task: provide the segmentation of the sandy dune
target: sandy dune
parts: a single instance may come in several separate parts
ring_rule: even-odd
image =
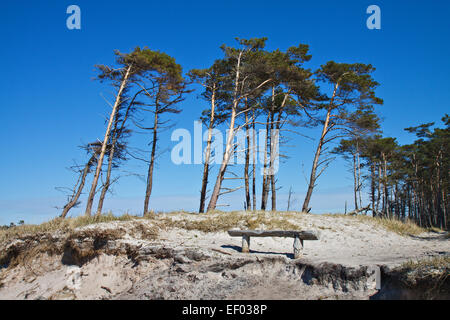
[[[119,230],[124,232],[120,238],[102,240],[103,244],[94,250],[95,255],[81,263],[67,261],[67,239],[62,236],[52,240],[61,250],[61,254],[55,249],[53,253],[42,250],[37,254],[33,247],[39,248],[39,241],[18,239],[3,245],[2,250],[6,252],[18,247],[26,249],[30,258],[28,262],[0,269],[0,299],[247,299],[366,299],[376,293],[374,271],[376,266],[395,267],[407,261],[422,259],[429,257],[450,255],[450,240],[442,233],[424,233],[417,235],[401,235],[387,230],[370,220],[326,215],[290,214],[277,218],[297,226],[298,230],[320,230],[320,241],[304,241],[304,257],[293,260],[293,238],[251,238],[250,253],[241,253],[241,238],[229,236],[226,231],[203,232],[203,224],[180,227],[187,222],[202,222],[206,217],[187,214],[167,214],[149,220],[143,219],[132,221],[103,223],[80,228],[77,232]],[[70,243],[86,251],[97,242],[92,236],[81,235]],[[157,226],[159,233],[155,239],[147,239],[137,232],[136,226],[143,230]],[[272,215],[267,213],[265,222],[271,221]],[[262,224],[259,229],[267,229],[273,227]]]

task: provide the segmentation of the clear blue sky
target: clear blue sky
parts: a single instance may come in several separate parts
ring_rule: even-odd
[[[426,1],[235,1],[81,1],[9,1],[0,3],[0,36],[2,40],[1,56],[0,99],[2,125],[0,129],[0,225],[23,219],[27,222],[39,222],[56,216],[59,211],[52,207],[64,205],[65,197],[54,187],[70,187],[76,179],[75,175],[66,169],[73,161],[82,162],[85,156],[76,146],[102,137],[104,133],[104,120],[108,107],[102,97],[110,95],[111,89],[93,80],[95,64],[110,64],[114,62],[113,49],[128,52],[136,46],[147,46],[170,54],[183,66],[183,70],[206,67],[221,55],[220,44],[234,45],[234,37],[268,37],[267,49],[283,49],[301,42],[309,44],[313,58],[308,67],[314,68],[327,61],[372,63],[377,69],[375,79],[382,84],[376,93],[386,102],[377,111],[384,118],[383,129],[386,135],[397,137],[400,143],[409,143],[413,140],[402,128],[440,119],[445,112],[449,112],[450,90],[449,72],[450,68],[450,3],[444,0]],[[151,204],[155,210],[170,210],[180,208],[196,211],[201,181],[201,165],[177,166],[169,162],[169,153],[159,158]],[[298,136],[291,144],[295,146],[285,150],[291,156],[279,171],[280,196],[278,208],[285,209],[285,196],[291,185],[297,199],[296,207],[300,207],[306,185],[302,172],[302,162],[307,174],[312,160],[314,143]],[[312,201],[313,212],[342,211],[346,199],[351,207],[351,177],[342,161],[338,159],[320,180]],[[105,209],[112,209],[117,213],[141,213],[145,183],[132,175],[122,179],[105,203]],[[184,111],[176,117],[176,127],[192,130],[192,123],[207,105],[193,94],[180,106]],[[81,9],[81,30],[67,30],[66,25],[66,7],[76,3]],[[376,3],[381,9],[381,30],[367,30],[366,25],[366,7]],[[131,161],[123,170],[140,174],[145,174],[145,164]],[[243,194],[236,194],[225,200],[236,209],[242,208]],[[161,137],[161,149],[173,147],[169,132]],[[140,136],[132,142],[142,145],[147,137]],[[79,214],[84,208],[85,202],[71,214]],[[305,132],[315,137],[318,131]]]

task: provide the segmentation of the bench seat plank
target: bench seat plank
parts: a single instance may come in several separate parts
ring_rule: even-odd
[[[283,230],[229,230],[228,233],[231,236],[237,236],[260,237],[288,237],[295,238],[297,237],[302,240],[319,240],[319,231],[297,231],[291,230],[287,231]]]

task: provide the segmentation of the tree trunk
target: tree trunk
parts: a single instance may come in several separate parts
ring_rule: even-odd
[[[229,135],[227,139],[225,151],[222,162],[211,197],[208,205],[207,212],[214,210],[216,207],[225,173],[231,156],[234,151],[233,143],[235,134],[235,122],[237,113],[237,109],[241,98],[238,98],[238,94],[240,75],[241,60],[243,52],[242,50],[237,58],[236,73],[233,100],[231,111],[229,130]],[[255,89],[262,87],[267,82],[271,81],[271,79],[267,79],[259,84]]]
[[[292,192],[292,187],[290,187],[288,195],[287,211],[291,210],[290,209],[290,205]]]
[[[253,115],[252,126],[253,130],[252,135],[252,155],[253,159],[252,168],[252,205],[253,203],[252,210],[255,211],[256,209],[256,151],[257,153],[256,146],[256,137],[255,110],[253,110]]]
[[[149,201],[151,195],[152,189],[153,175],[153,171],[155,159],[156,147],[157,141],[158,119],[158,106],[156,106],[155,111],[154,121],[153,132],[153,139],[152,144],[151,157],[148,170],[147,182],[146,195],[145,193],[144,209],[143,213],[144,215],[148,213]]]
[[[245,150],[245,164],[244,168],[245,192],[246,202],[245,200],[246,206],[245,210],[249,210],[251,209],[251,205],[249,180],[249,172],[250,150],[250,139],[248,121],[248,114],[249,113],[245,112],[245,122],[246,138],[246,142],[247,146]],[[246,100],[246,104],[247,106],[247,102]]]
[[[97,216],[101,215],[104,201],[106,194],[110,186],[110,181],[112,166],[115,149],[115,145],[112,145],[110,149],[109,157],[108,161],[108,165],[105,183],[104,184],[100,195],[96,214]]]
[[[276,180],[274,164],[275,164],[275,160],[278,156],[279,150],[278,152],[279,145],[278,141],[279,137],[279,125],[281,118],[281,109],[278,114],[277,125],[275,126],[276,130],[274,133],[274,125],[273,121],[274,119],[272,115],[271,133],[272,137],[271,138],[270,166],[271,182],[271,191],[272,211],[276,211]]]
[[[267,171],[268,163],[267,155],[268,153],[268,149],[270,137],[269,132],[270,134],[270,128],[269,124],[270,120],[270,112],[269,112],[267,117],[266,130],[266,136],[264,150],[264,160],[263,175],[263,179],[261,195],[261,210],[266,210],[268,191],[268,169]]]
[[[381,164],[382,163],[378,162],[378,174],[377,195],[377,203],[376,210],[379,211],[381,196],[381,183],[382,178],[381,171]]]
[[[235,108],[233,108],[231,117],[229,135],[227,141],[225,152],[223,156],[223,160],[221,165],[219,171],[213,191],[207,209],[208,212],[214,210],[215,210],[220,193],[221,187],[228,163],[232,153],[233,152],[232,143],[234,139],[234,133],[235,117],[236,113]]]
[[[77,191],[73,196],[72,198],[64,207],[60,217],[65,218],[70,209],[76,205],[84,187],[85,183],[86,177],[92,165],[95,161],[96,156],[97,155],[93,154],[85,166],[84,169],[81,174],[80,183],[78,187]]]
[[[372,162],[370,166],[371,176],[371,193],[372,211],[372,216],[375,217],[376,217],[375,200],[375,191],[376,187],[375,183],[375,164],[373,163]]]
[[[104,183],[99,200],[96,214],[97,216],[101,215],[104,201],[107,192],[110,186],[110,181],[113,162],[115,151],[116,144],[118,140],[117,121],[118,123],[118,113],[117,111],[116,116],[113,132],[112,133],[112,137],[110,145],[110,149],[108,161],[108,165],[105,183]]]
[[[275,105],[275,89],[272,85],[272,97],[271,95],[272,103],[271,108],[268,112],[266,127],[266,142],[264,154],[264,169],[263,180],[262,195],[261,210],[265,210],[267,206],[267,202],[269,190],[270,187],[268,183],[272,181],[272,163],[273,159],[272,150],[272,136],[274,115]],[[267,170],[267,156],[269,150],[269,170]]]
[[[240,69],[241,59],[243,52],[240,52],[237,63],[236,72],[234,92],[232,109],[231,113],[229,129],[229,134],[227,138],[226,146],[225,151],[222,162],[216,181],[207,209],[208,212],[214,210],[215,210],[219,196],[220,196],[221,185],[226,171],[229,160],[233,151],[232,147],[234,138],[235,130],[235,120],[239,101],[237,95],[238,97],[238,90],[240,75]]]
[[[443,220],[444,229],[448,230],[449,226],[448,227],[448,222],[446,200],[446,196],[445,198],[446,192],[445,193],[443,188],[442,190],[442,204],[443,216],[444,222]]]
[[[209,169],[209,165],[211,153],[212,134],[212,130],[214,125],[215,111],[215,94],[216,88],[215,83],[213,86],[211,100],[211,110],[210,121],[208,129],[208,137],[205,158],[203,173],[201,192],[200,198],[200,202],[199,213],[203,213],[205,205],[206,195],[208,181]]]
[[[102,166],[112,126],[118,109],[121,101],[122,94],[127,82],[130,75],[131,66],[129,66],[119,88],[113,108],[111,112],[104,139],[102,145],[101,151],[97,162],[97,166],[93,181],[87,202],[86,210],[85,214],[90,217],[91,211],[100,173]]]
[[[271,195],[272,195],[271,199],[272,211],[276,211],[276,186],[275,175],[271,175],[270,177],[271,181]]]
[[[339,87],[339,82],[337,82],[334,88],[333,92],[327,112],[320,139],[316,151],[312,166],[308,187],[307,194],[306,194],[302,208],[302,212],[309,212],[309,204],[315,184],[317,178],[316,173],[319,162],[319,159],[322,151],[323,145],[325,142],[325,137],[328,132],[329,122],[330,122],[331,112],[335,96]]]
[[[353,154],[353,168],[354,186],[354,199],[355,211],[359,210],[358,209],[357,191],[358,187],[357,175],[356,162],[356,156],[357,155]]]
[[[357,167],[357,175],[358,191],[359,203],[359,207],[362,207],[362,199],[361,192],[362,186],[361,177],[361,173],[360,154],[358,141],[356,145],[357,147],[356,151]]]
[[[104,201],[106,194],[110,187],[111,183],[111,174],[114,156],[115,156],[115,149],[123,131],[131,109],[134,103],[135,99],[139,94],[146,90],[142,90],[137,92],[132,100],[128,106],[123,119],[122,118],[120,129],[117,128],[118,122],[118,117],[119,113],[116,111],[116,118],[113,131],[109,157],[106,180],[101,193],[98,204],[97,211],[96,215],[101,215]]]
[[[387,174],[387,161],[386,156],[383,152],[382,154],[383,164],[383,207],[384,215],[387,216],[390,214],[389,205],[389,200]]]
[[[355,215],[359,213],[359,212],[371,210],[370,206],[366,206],[366,207],[358,209],[355,210],[348,213],[349,214],[345,213],[348,215]]]
[[[327,132],[330,119],[331,112],[331,108],[328,109],[322,132],[321,137],[318,144],[313,162],[309,181],[307,193],[305,197],[302,209],[303,212],[309,212],[309,203],[311,199],[312,193],[315,186],[316,178],[316,173],[319,160],[324,142],[325,137]]]

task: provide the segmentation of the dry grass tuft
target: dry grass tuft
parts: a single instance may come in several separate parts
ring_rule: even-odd
[[[6,241],[19,238],[26,236],[30,236],[38,234],[60,232],[69,232],[77,228],[98,223],[117,221],[128,221],[138,219],[138,217],[126,214],[121,216],[115,216],[111,213],[98,216],[82,216],[63,219],[59,217],[38,225],[22,225],[0,230],[0,244]]]
[[[215,212],[201,215],[197,215],[197,219],[192,220],[184,218],[174,220],[166,217],[159,219],[160,226],[166,228],[177,228],[189,230],[196,230],[204,232],[213,232],[226,231],[233,228],[252,229],[264,229],[268,230],[279,229],[283,230],[296,229],[300,226],[286,220],[287,216],[282,214],[266,212],[245,212],[235,211],[233,212]]]
[[[132,236],[136,238],[139,238],[143,240],[154,240],[158,238],[159,232],[159,228],[158,228],[154,226],[145,225],[141,223],[137,222],[136,222],[134,223],[133,224],[133,228],[131,231]]]
[[[28,234],[22,235],[19,242],[3,248],[0,254],[0,265],[9,267],[19,265],[26,266],[30,268],[34,265],[33,260],[37,257],[47,253],[48,256],[59,255],[70,251],[71,260],[84,262],[97,255],[99,250],[105,247],[109,241],[116,240],[122,238],[125,233],[123,229],[100,229],[94,228],[92,229],[83,229],[71,230],[60,237],[54,237],[50,234],[42,233]]]
[[[44,223],[37,225],[21,225],[5,229],[0,229],[0,244],[12,240],[27,237],[33,237],[44,234],[65,233],[70,233],[75,229],[84,226],[115,221],[150,220],[160,227],[169,228],[180,228],[188,230],[196,230],[206,232],[212,232],[225,231],[234,228],[263,229],[280,229],[284,230],[291,229],[295,229],[300,226],[287,220],[295,221],[305,213],[293,212],[271,212],[267,211],[247,212],[239,211],[229,212],[215,211],[205,214],[197,214],[181,211],[167,213],[160,215],[150,211],[142,217],[135,216],[127,214],[120,216],[116,216],[111,213],[98,216],[82,216],[64,219],[60,218],[56,218]],[[131,233],[143,239],[152,240],[157,237],[158,231],[157,227],[145,226],[136,223]]]
[[[442,297],[450,297],[450,256],[439,256],[437,257],[415,261],[409,261],[405,263],[397,269],[400,274],[399,280],[408,287],[415,288],[421,292],[421,299],[442,299]]]
[[[388,231],[394,232],[400,235],[418,235],[431,230],[420,227],[411,220],[402,221],[394,218],[385,218],[375,217],[363,215],[356,215],[332,214],[326,214],[326,216],[333,217],[339,217],[349,219],[353,219],[362,222],[367,223],[371,223],[381,227]]]
[[[427,229],[422,228],[410,220],[406,220],[405,222],[398,220],[394,219],[380,218],[372,218],[376,224],[380,225],[387,230],[394,232],[401,235],[418,235],[422,233],[427,232]]]
[[[109,246],[110,241],[121,239],[128,233],[132,236],[145,240],[154,240],[158,238],[159,228],[152,223],[147,223],[142,219],[155,219],[148,214],[145,218],[128,215],[118,216],[108,214],[99,216],[70,218],[66,219],[57,218],[39,225],[23,225],[0,230],[0,266],[14,266],[19,265],[32,266],[35,258],[46,254],[50,256],[63,254],[63,263],[81,265],[105,250],[114,250],[114,246]],[[101,227],[87,228],[80,228],[86,226],[101,223],[113,222],[114,221],[132,221],[126,224],[106,225]]]
[[[450,268],[450,256],[438,256],[427,259],[414,261],[411,260],[403,264],[402,264],[401,268],[408,270],[434,270],[438,272],[434,272],[435,276],[439,276],[439,275],[444,273],[448,276]]]

